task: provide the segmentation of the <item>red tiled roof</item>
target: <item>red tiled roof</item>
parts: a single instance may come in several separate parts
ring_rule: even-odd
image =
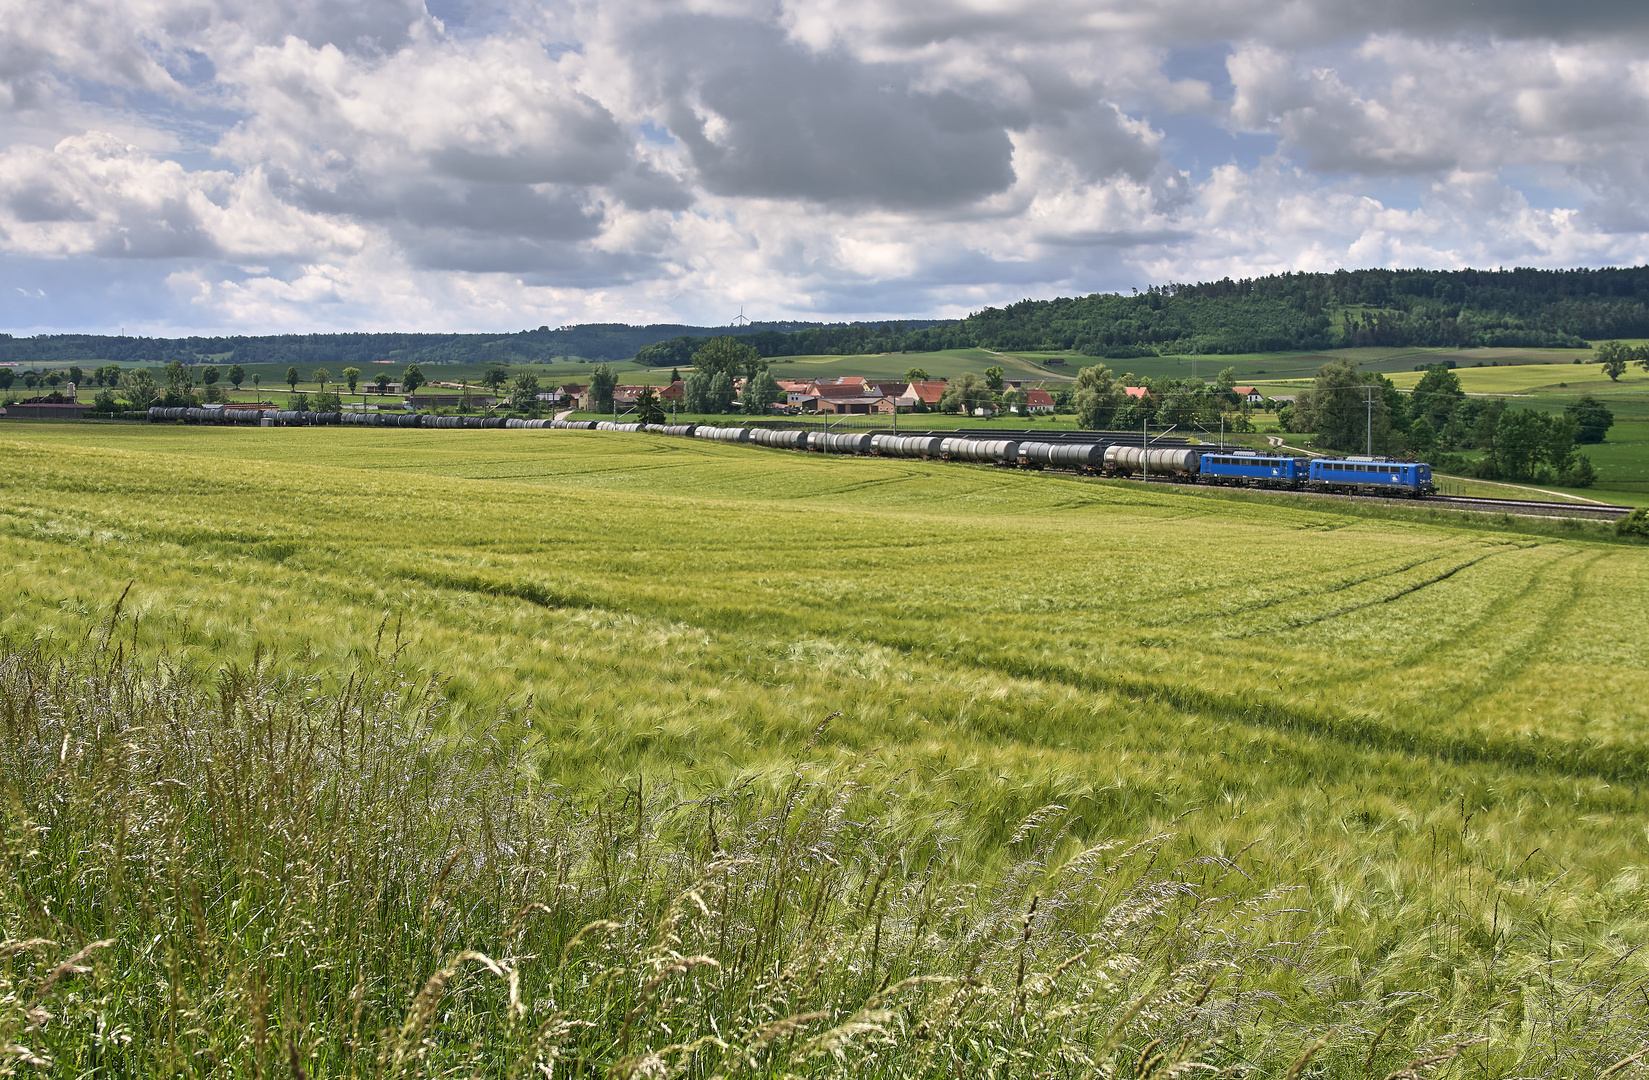
[[[1026,391],[1026,405],[1033,407],[1052,407],[1055,403],[1053,397],[1045,390],[1038,388],[1033,388]]]
[[[1129,396],[1135,398],[1144,398],[1149,396],[1149,390],[1144,387],[1139,387],[1129,386],[1124,388],[1125,393]]]
[[[940,401],[947,386],[947,382],[940,380],[929,380],[931,381],[911,382],[907,388],[926,404],[936,404]]]

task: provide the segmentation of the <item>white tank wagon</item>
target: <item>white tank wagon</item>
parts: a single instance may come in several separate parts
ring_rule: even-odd
[[[907,458],[939,458],[942,454],[943,438],[928,436],[904,436],[888,435],[875,437],[883,441],[874,446],[875,452],[883,456]]]
[[[1109,471],[1129,476],[1140,472],[1159,475],[1194,476],[1200,472],[1200,455],[1197,450],[1181,448],[1147,448],[1115,445],[1105,449],[1104,466]]]
[[[1105,448],[1101,444],[1084,443],[1078,444],[1038,442],[1022,442],[1019,447],[1020,463],[1035,468],[1051,467],[1084,470],[1097,469],[1103,465]]]
[[[871,452],[873,436],[869,434],[812,432],[808,437],[809,448],[829,453],[844,454],[867,454]]]
[[[692,437],[711,441],[739,443],[749,442],[751,429],[740,427],[727,428],[706,426],[696,426]]]
[[[755,428],[750,431],[750,442],[764,447],[784,449],[806,449],[808,433],[804,431]]]
[[[696,424],[686,424],[664,425],[653,424],[646,426],[646,430],[651,433],[682,437],[692,437],[697,426]]]
[[[1019,444],[1017,440],[961,439],[948,439],[945,454],[950,460],[990,463],[1002,463],[1017,464]]]

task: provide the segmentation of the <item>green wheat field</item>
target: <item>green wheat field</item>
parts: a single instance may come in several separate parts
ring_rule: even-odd
[[[1649,550],[1591,524],[1560,527],[1137,486],[935,463],[830,457],[601,432],[258,429],[12,424],[0,439],[0,1075],[787,1077],[1649,1077]]]

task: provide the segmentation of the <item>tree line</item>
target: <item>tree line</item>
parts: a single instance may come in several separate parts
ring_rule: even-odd
[[[1359,346],[1440,347],[1586,347],[1589,341],[1605,338],[1649,336],[1649,267],[1588,270],[1365,270],[1271,275],[1261,278],[1153,286],[1131,295],[1104,293],[987,307],[955,323],[913,327],[897,323],[750,334],[746,340],[765,357],[928,351],[974,347],[1028,351],[1070,351],[1113,360],[1164,354],[1227,354],[1268,351],[1310,351]],[[657,367],[682,365],[703,341],[685,334],[641,349],[636,360]]]

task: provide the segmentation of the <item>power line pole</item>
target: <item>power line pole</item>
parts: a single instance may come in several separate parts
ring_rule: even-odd
[[[1365,400],[1367,409],[1366,444],[1366,456],[1372,457],[1372,418],[1373,386],[1368,386],[1365,391]]]

